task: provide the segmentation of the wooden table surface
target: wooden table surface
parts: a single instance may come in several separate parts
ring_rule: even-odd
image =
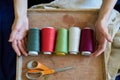
[[[26,71],[27,71],[27,67],[26,66],[27,62],[31,60],[35,60],[39,61],[43,64],[49,67],[50,68],[59,68],[67,66],[73,66],[74,68],[74,69],[62,72],[61,72],[43,77],[37,80],[106,80],[106,72],[104,58],[104,54],[101,55],[101,56],[94,58],[96,57],[90,57],[82,56],[80,53],[76,55],[70,55],[70,54],[63,56],[58,56],[53,53],[52,55],[45,55],[41,53],[40,52],[39,56],[34,57],[32,56],[24,57],[24,55],[21,59],[21,57],[18,58],[17,63],[17,76],[16,80],[28,80],[25,75]],[[30,10],[29,9],[28,14],[29,19],[30,27],[37,27],[41,29],[42,27],[51,26],[56,28],[56,29],[61,27],[68,28],[72,26],[77,26],[81,28],[88,26],[89,27],[93,27],[95,22],[97,18],[98,12],[98,10]]]

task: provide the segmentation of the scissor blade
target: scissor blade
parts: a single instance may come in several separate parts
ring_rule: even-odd
[[[68,70],[75,68],[70,66],[69,67],[59,68],[55,69],[54,68],[55,72],[60,72]]]

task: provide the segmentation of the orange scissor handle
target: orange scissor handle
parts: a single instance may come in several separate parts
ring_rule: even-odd
[[[33,69],[29,70],[26,74],[26,76],[28,79],[35,80],[41,77],[42,76],[55,73],[55,71],[53,69],[44,71],[36,70],[31,70]],[[34,76],[35,74],[35,78]],[[36,75],[37,75],[37,76],[36,77]]]
[[[30,74],[34,73],[32,74],[41,73],[41,75],[44,75],[56,73],[54,72],[56,71],[52,69],[43,71],[38,70],[34,69],[32,69],[27,72],[28,73],[32,73]]]
[[[31,70],[33,69],[29,70],[30,71],[26,72],[26,77],[30,80],[36,80],[42,76],[42,74],[40,70]]]
[[[42,75],[46,75],[55,73],[55,70],[52,69],[48,70],[42,71]]]
[[[32,70],[28,70],[27,73],[41,73],[42,71],[35,69],[30,69]]]
[[[27,68],[29,69],[26,73],[26,77],[29,79],[35,80],[44,75],[51,74],[55,73],[55,70],[51,69],[50,69],[44,65],[37,61],[33,60],[29,62],[28,61]],[[35,76],[35,77],[34,78],[34,76]]]
[[[27,68],[30,69],[36,69],[45,70],[49,70],[49,68],[37,61],[33,60],[29,62],[28,61]]]

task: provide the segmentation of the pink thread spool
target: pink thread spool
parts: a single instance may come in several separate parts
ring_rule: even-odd
[[[80,51],[82,55],[86,55],[86,56],[90,55],[93,51],[93,37],[94,39],[93,34],[93,30],[87,27],[81,30],[80,46]]]
[[[45,27],[47,28],[42,28],[41,33],[41,51],[45,54],[51,54],[54,50],[55,37],[56,31],[53,27]]]

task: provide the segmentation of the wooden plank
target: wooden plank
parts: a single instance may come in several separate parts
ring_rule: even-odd
[[[98,12],[100,10],[98,9],[33,9],[35,10],[31,9],[28,9],[28,12],[91,12],[89,13],[94,12]]]
[[[48,10],[49,11],[37,10],[38,11],[34,10],[36,11],[30,10],[32,11],[27,11],[29,12],[28,16],[29,16],[30,27],[39,27],[39,28],[48,26],[52,26],[56,28],[58,28],[63,27],[68,28],[72,26],[77,26],[82,28],[88,26],[92,26],[90,27],[94,26],[94,23],[96,20],[98,12],[96,11],[91,11],[91,12],[87,10],[88,11],[83,10],[79,11],[81,10],[77,11],[69,11],[71,10],[67,11],[69,10],[60,11],[54,10],[55,11],[51,10],[52,11]]]
[[[25,76],[26,70],[27,72],[27,68],[26,66],[27,62],[31,60],[35,60],[39,61],[44,64],[50,68],[56,68],[68,66],[74,66],[75,68],[71,70],[50,75],[46,77],[46,76],[39,79],[37,80],[46,80],[45,78],[47,78],[47,80],[103,80],[107,80],[106,73],[104,57],[104,54],[96,58],[94,57],[87,57],[80,55],[80,53],[76,55],[71,55],[69,54],[65,56],[57,56],[53,53],[52,55],[44,55],[41,53],[40,52],[39,56],[34,57],[32,56],[25,57],[23,56],[21,60],[19,57],[17,63],[22,62],[22,66],[18,65],[17,69],[21,69],[22,72],[19,71],[16,73],[22,76],[17,76],[17,79],[15,80],[20,80],[20,78],[22,78],[21,80],[28,80]],[[30,10],[29,9],[28,14],[29,19],[30,27],[36,27],[40,28],[44,27],[49,26],[55,27],[56,29],[61,27],[68,28],[72,26],[77,26],[81,28],[88,26],[93,27],[98,15],[98,10],[78,10],[75,11],[71,10],[62,10],[64,11],[56,10],[57,11],[49,10]]]

